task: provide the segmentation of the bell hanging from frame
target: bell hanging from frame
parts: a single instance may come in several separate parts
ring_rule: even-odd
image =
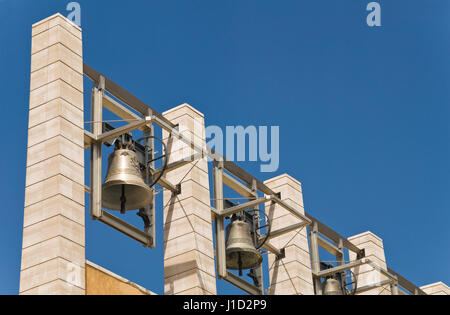
[[[323,287],[323,295],[344,295],[343,292],[341,284],[339,281],[333,278],[329,278],[325,280]]]
[[[228,269],[239,270],[241,275],[242,270],[254,268],[260,265],[262,261],[262,255],[255,247],[253,239],[250,231],[250,227],[248,223],[239,219],[233,219],[231,223],[227,227],[226,252],[226,265]]]
[[[108,168],[106,177],[102,187],[102,206],[111,210],[120,210],[122,214],[129,210],[141,209],[149,205],[153,200],[153,192],[145,182],[141,170],[137,156],[131,144],[125,144],[117,142],[114,152],[108,157]]]

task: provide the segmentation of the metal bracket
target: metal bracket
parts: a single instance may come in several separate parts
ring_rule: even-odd
[[[286,252],[285,248],[281,248],[283,249],[280,249],[280,255],[276,256],[276,260],[280,260],[286,258]]]
[[[175,185],[176,189],[176,191],[174,193],[175,196],[181,195],[182,190],[181,187],[181,183]]]

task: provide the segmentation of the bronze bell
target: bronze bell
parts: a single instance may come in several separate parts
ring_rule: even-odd
[[[131,149],[126,147],[116,146],[115,151],[109,157],[107,174],[102,189],[102,201],[105,208],[113,210],[119,210],[123,213],[128,210],[140,209],[149,205],[153,199],[153,192],[145,182],[142,175],[139,162],[136,153]]]
[[[262,260],[262,255],[255,247],[251,234],[249,224],[243,220],[235,219],[227,227],[226,252],[226,265],[228,269],[239,270],[241,276],[242,270],[247,269],[254,268],[261,264]]]
[[[339,281],[333,278],[329,278],[325,280],[323,287],[323,295],[344,295],[343,292],[341,284]]]

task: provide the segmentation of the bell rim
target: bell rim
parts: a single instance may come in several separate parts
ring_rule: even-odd
[[[135,208],[133,203],[132,206],[128,206],[125,203],[125,210],[128,211],[133,210],[137,210],[145,207],[151,203],[153,198],[153,193],[151,189],[147,186],[143,186],[142,183],[135,183],[128,181],[121,180],[117,179],[118,180],[113,180],[103,184],[102,187],[102,206],[107,209],[115,211],[120,211],[120,204],[118,207],[116,202],[113,203],[103,199],[106,194],[105,190],[111,187],[118,186],[122,185],[133,186],[146,191],[143,195],[148,197],[146,198],[142,198],[142,201],[136,204],[139,204]]]
[[[241,269],[244,270],[254,268],[261,264],[263,260],[261,253],[258,251],[259,250],[246,248],[247,249],[237,248],[231,248],[226,250],[226,252],[227,264],[226,262],[227,269],[236,270],[240,270],[239,266],[232,264],[229,263],[230,259],[229,260],[229,255],[234,253],[243,252],[254,255],[257,259],[257,263],[255,264],[243,265]]]

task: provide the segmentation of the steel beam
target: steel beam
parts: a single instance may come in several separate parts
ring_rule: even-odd
[[[263,295],[263,293],[260,289],[237,276],[232,273],[227,271],[227,276],[223,279],[241,289],[251,295]]]
[[[90,208],[90,213],[93,218],[100,218],[102,211],[102,143],[96,142],[91,144],[91,185]],[[92,88],[92,99],[91,117],[94,122],[91,124],[92,136],[96,138],[102,131],[102,100],[104,84],[104,79],[99,78],[99,85]]]
[[[252,208],[257,207],[257,206],[267,202],[270,201],[270,198],[263,197],[248,202],[243,204],[238,205],[227,209],[220,212],[221,216],[226,217],[228,217],[234,214],[242,211],[248,209]]]
[[[319,272],[320,272],[320,263],[319,252],[318,231],[318,227],[317,222],[313,222],[312,226],[310,230],[310,247],[311,263],[311,267],[313,275]],[[320,278],[313,277],[314,287],[316,296],[317,295],[322,295],[322,284]]]
[[[152,117],[148,116],[143,119],[140,120],[118,128],[112,130],[104,133],[98,136],[97,139],[98,142],[103,143],[110,140],[114,139],[124,134],[134,130],[138,129],[147,125],[147,124],[151,123],[151,118]]]
[[[119,117],[125,120],[131,121],[134,120],[139,120],[143,118],[142,116],[136,114],[106,94],[104,94],[103,97],[103,106],[110,111]]]
[[[84,130],[84,148],[86,149],[90,147],[91,147],[92,143],[95,143],[97,139],[97,137],[92,133],[86,130]]]
[[[152,245],[152,239],[149,235],[137,228],[125,222],[106,211],[102,211],[102,213],[98,220],[123,233],[133,239],[139,242],[148,247]]]
[[[215,223],[216,255],[217,271],[218,277],[223,279],[227,277],[226,261],[225,242],[225,233],[224,216],[215,216]],[[213,170],[214,200],[215,208],[219,213],[223,211],[224,206],[223,191],[223,170],[221,162],[215,162]]]
[[[364,264],[366,264],[370,262],[371,261],[365,258],[364,258],[352,262],[329,269],[317,272],[313,272],[313,276],[317,278],[323,278],[338,273],[343,272],[350,269],[355,268]]]
[[[192,154],[191,157],[174,162],[171,163],[167,165],[167,167],[165,171],[167,173],[189,164],[197,160],[198,159],[202,158],[202,154]],[[155,170],[152,170],[152,175],[155,180],[158,177],[162,170],[162,167]]]
[[[392,282],[392,280],[385,280],[374,284],[370,284],[362,287],[357,288],[356,293],[357,294],[363,293],[373,289],[376,288],[381,287],[385,285],[391,284]]]
[[[295,231],[308,225],[306,222],[302,222],[300,223],[291,225],[284,228],[279,229],[271,232],[268,238],[268,240],[281,236],[290,232]],[[260,241],[261,240],[265,238],[265,236],[260,237]]]
[[[387,268],[387,271],[391,274],[395,275],[397,277],[399,286],[400,286],[406,290],[411,294],[416,295],[427,295],[424,291],[402,276],[393,270],[389,268]]]
[[[268,241],[263,245],[263,248],[269,251],[274,254],[278,257],[280,257],[282,256],[282,252],[277,248],[274,246]]]
[[[356,246],[345,238],[312,216],[305,212],[305,216],[312,221],[316,223],[318,228],[318,232],[320,233],[329,239],[338,244],[341,239],[344,247],[353,252],[359,255],[360,255],[362,251]]]
[[[234,190],[234,191],[247,198],[251,198],[255,197],[253,191],[228,174],[224,172],[223,177],[223,181],[225,185]]]
[[[311,224],[312,221],[307,217],[303,214],[301,213],[297,210],[290,206],[280,199],[274,195],[270,197],[270,199],[282,207],[286,210],[287,210],[293,215],[302,221],[308,224],[308,225]]]
[[[94,83],[98,84],[100,76],[104,77],[105,81],[105,89],[112,95],[144,116],[146,116],[149,109],[162,121],[164,121],[169,127],[175,128],[175,125],[168,120],[149,106],[143,102],[135,96],[105,76],[101,74],[95,70],[85,63],[83,65],[83,71],[85,75],[91,79]]]
[[[389,278],[393,281],[397,281],[398,280],[396,275],[391,274],[391,273],[377,265],[377,264],[369,259],[367,259],[367,264],[368,264],[378,271],[383,274]]]
[[[318,244],[319,246],[326,250],[330,253],[335,256],[339,256],[341,254],[341,250],[336,246],[325,239],[319,235],[317,236]]]

